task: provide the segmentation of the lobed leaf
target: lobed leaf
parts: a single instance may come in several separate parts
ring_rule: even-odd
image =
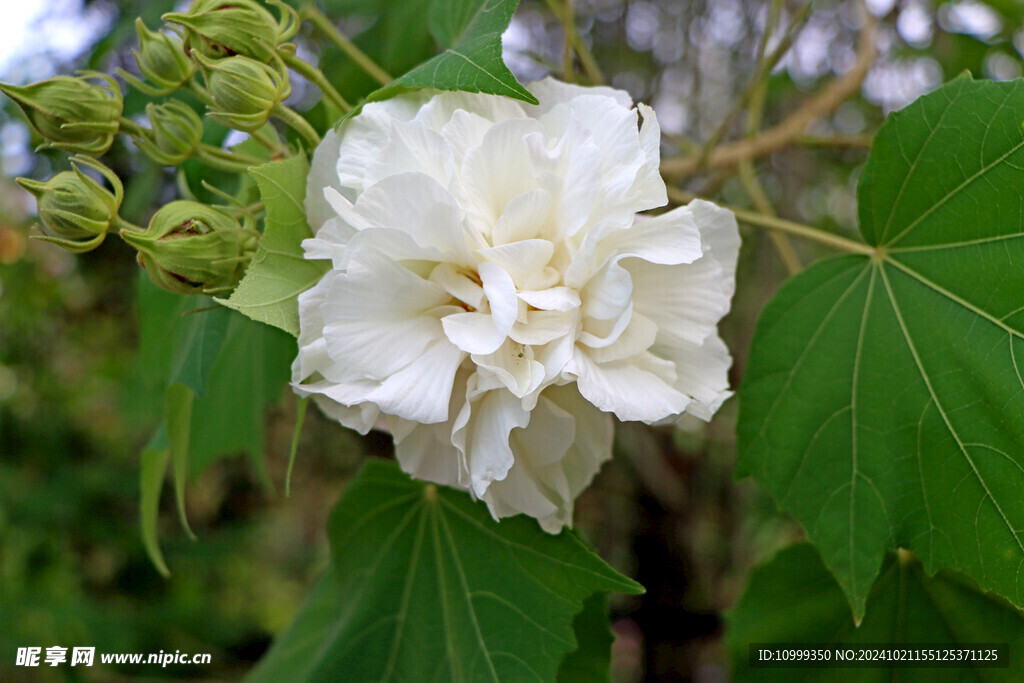
[[[1003,600],[979,591],[975,585],[952,572],[944,571],[929,577],[916,559],[906,553],[888,556],[878,579],[870,591],[864,621],[858,626],[852,621],[845,595],[810,544],[800,543],[783,550],[753,571],[736,607],[729,613],[726,642],[735,681],[781,682],[908,681],[959,683],[969,681],[1019,681],[1024,673],[1024,663],[1017,654],[1024,645],[1024,616]],[[749,648],[752,643],[804,643],[856,648],[858,644],[887,644],[938,643],[977,648],[977,643],[1009,643],[1009,668],[889,668],[882,663],[872,668],[751,668],[749,662]]]
[[[386,681],[467,681],[554,680],[563,657],[578,647],[572,623],[587,597],[602,591],[639,592],[641,586],[612,570],[569,531],[556,536],[543,532],[534,520],[519,516],[495,523],[482,503],[472,502],[467,494],[409,479],[393,462],[370,461],[349,485],[332,515],[329,530],[333,557],[328,571],[313,590],[292,626],[278,639],[251,677],[251,681],[329,681],[344,671],[347,680]],[[588,634],[585,641],[588,653],[603,648]]]
[[[1024,602],[1024,374],[1018,355],[1024,360],[1024,82],[979,82],[963,76],[888,118],[875,140],[858,191],[861,232],[876,251],[872,256],[844,256],[821,261],[788,282],[764,311],[758,323],[740,397],[738,476],[752,475],[804,526],[860,617],[887,549],[909,548],[921,558],[930,573],[943,566],[961,571],[1020,607]]]
[[[306,221],[303,203],[309,166],[304,155],[297,155],[290,158],[250,168],[249,172],[256,180],[266,211],[264,232],[256,254],[239,285],[228,299],[217,299],[219,303],[242,313],[253,320],[277,327],[297,337],[299,332],[297,296],[315,284],[328,268],[327,262],[304,260],[301,241],[313,235]]]
[[[366,101],[386,100],[407,89],[428,88],[500,95],[534,104],[538,103],[537,99],[517,81],[502,59],[501,37],[511,21],[519,0],[433,0],[428,19],[430,32],[442,47],[444,51],[409,71],[390,84],[370,94]]]

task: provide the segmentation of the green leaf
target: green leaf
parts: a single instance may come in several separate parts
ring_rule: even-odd
[[[877,252],[872,256],[845,256],[821,261],[788,282],[764,311],[758,323],[740,397],[738,476],[753,474],[805,527],[859,616],[887,549],[904,547],[915,551],[930,573],[941,566],[959,570],[1020,606],[1024,602],[1024,391],[1024,207],[1020,194],[1024,183],[1024,83],[975,82],[965,77],[954,81],[889,118],[875,140],[858,190],[861,233]]]
[[[981,592],[968,580],[952,572],[943,571],[930,578],[911,554],[888,555],[881,574],[868,595],[866,616],[858,628],[852,620],[844,594],[811,544],[801,543],[787,548],[754,570],[737,605],[729,615],[725,643],[729,652],[735,681],[773,682],[918,681],[925,683],[977,681],[1020,681],[1024,675],[1024,663],[1018,655],[1024,645],[1024,616],[1002,599]],[[800,643],[845,646],[870,643],[897,645],[915,643],[962,645],[1009,642],[1010,668],[894,668],[750,668],[748,649],[751,643]]]
[[[150,560],[162,575],[166,577],[170,574],[159,546],[157,526],[158,520],[160,495],[170,455],[165,436],[161,439],[160,434],[144,449],[141,457],[140,480],[140,517],[141,533],[144,547]]]
[[[573,619],[573,628],[578,647],[563,659],[558,671],[557,680],[562,683],[606,683],[610,682],[611,648],[614,638],[610,628],[607,593],[596,593],[585,600],[583,610]]]
[[[166,430],[170,450],[177,510],[182,527],[191,538],[196,538],[188,523],[185,507],[185,488],[189,473],[189,446],[195,394],[191,388],[183,384],[173,383],[166,390],[165,420]]]
[[[538,103],[537,99],[516,80],[503,61],[501,50],[501,35],[507,28],[520,0],[434,0],[428,18],[428,27],[433,36],[444,49],[442,53],[419,65],[368,97],[368,101],[387,99],[407,89],[425,88],[502,95],[534,104]]]
[[[299,332],[297,298],[299,294],[313,286],[329,268],[327,262],[304,260],[301,241],[313,235],[306,221],[303,203],[309,163],[302,154],[287,159],[250,168],[249,173],[256,179],[266,210],[265,229],[256,254],[240,284],[227,300],[217,299],[223,304],[242,313],[251,319],[277,327],[297,337]]]
[[[202,396],[206,390],[207,377],[223,345],[231,316],[231,312],[218,306],[207,310],[196,311],[197,305],[182,311],[180,318],[180,330],[169,377],[170,383],[180,383],[186,385],[198,396]],[[206,297],[198,297],[200,301],[194,303],[210,305],[210,299]]]
[[[333,558],[328,572],[317,584],[292,626],[278,640],[250,678],[254,681],[317,681],[334,679],[342,671],[348,680],[383,681],[467,681],[554,680],[562,657],[577,648],[572,624],[586,597],[601,591],[640,592],[640,586],[612,570],[569,531],[556,536],[544,533],[532,518],[516,517],[495,523],[482,503],[473,503],[467,494],[409,479],[393,462],[370,461],[351,483],[333,513],[329,528]]]

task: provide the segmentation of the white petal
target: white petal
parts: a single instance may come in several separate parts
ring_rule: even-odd
[[[599,245],[599,251],[614,255],[618,259],[629,257],[637,257],[652,263],[663,264],[691,263],[703,256],[701,234],[691,212],[684,207],[680,207],[655,217],[637,216],[631,228],[610,233]]]
[[[340,192],[332,187],[324,187],[323,192],[325,200],[331,208],[336,216],[347,226],[349,232],[352,233],[373,226],[355,211],[354,204]]]
[[[674,386],[680,391],[692,397],[695,401],[687,407],[686,412],[708,421],[722,404],[732,393],[729,389],[728,372],[732,362],[728,349],[717,334],[713,334],[697,346],[687,344],[666,346],[658,344],[651,348],[651,352],[674,363],[676,375]]]
[[[632,297],[633,287],[630,273],[615,262],[608,264],[585,284],[580,293],[582,304],[581,312],[584,316],[604,320],[614,319],[621,315],[630,305]]]
[[[534,308],[546,310],[561,311],[570,311],[581,306],[580,297],[576,290],[562,286],[558,286],[540,290],[523,290],[518,292],[518,297]]]
[[[509,333],[517,317],[519,306],[514,282],[508,273],[498,265],[488,262],[481,262],[478,267],[483,289],[486,294],[496,329],[505,336]]]
[[[699,346],[704,338],[715,333],[718,321],[729,311],[730,299],[727,290],[732,287],[718,262],[707,256],[694,263],[675,266],[655,265],[637,260],[624,260],[623,264],[631,274],[634,288],[633,297],[635,309],[655,322],[664,338]]]
[[[409,420],[425,424],[440,422],[448,419],[449,401],[456,372],[464,357],[464,353],[444,340],[439,340],[430,345],[418,359],[388,377],[376,388],[367,394],[366,400],[375,403],[384,412]]]
[[[629,323],[613,343],[606,346],[588,349],[588,354],[596,363],[604,363],[631,358],[649,349],[655,342],[658,332],[658,327],[653,321],[638,312],[634,311],[630,318]]]
[[[492,316],[486,313],[473,312],[448,315],[441,319],[444,333],[450,342],[467,353],[476,354],[492,354],[500,346],[508,335],[497,329]]]
[[[553,78],[548,77],[541,80],[535,81],[527,85],[528,88],[541,103],[532,109],[538,117],[560,103],[567,102],[576,97],[590,95],[599,95],[613,99],[618,106],[628,109],[633,105],[632,97],[625,91],[604,86],[594,87],[587,87],[563,82]]]
[[[385,179],[368,188],[360,197],[354,208],[361,219],[370,226],[391,228],[408,233],[419,245],[433,248],[445,255],[448,261],[469,267],[476,264],[468,250],[461,212],[451,195],[431,177],[420,173],[403,173]]]
[[[431,271],[429,279],[442,287],[455,298],[476,309],[482,308],[485,295],[482,286],[476,281],[463,269],[458,268],[449,263],[441,263]]]
[[[380,379],[389,375],[413,361],[431,341],[441,337],[442,331],[437,318],[426,315],[430,310],[448,302],[448,294],[434,283],[427,282],[382,256],[366,251],[361,257],[360,270],[350,268],[349,272],[334,278],[321,309],[324,322],[323,334],[332,359],[349,367],[357,375]]]
[[[493,245],[501,245],[537,237],[550,238],[547,227],[552,206],[552,198],[550,192],[543,188],[538,188],[512,198],[506,206],[504,211],[495,223],[492,234]]]
[[[695,221],[700,229],[705,252],[710,253],[721,266],[726,278],[726,293],[730,298],[734,291],[735,274],[740,242],[738,227],[733,213],[714,204],[703,200],[695,200],[685,207],[693,212]]]
[[[516,396],[521,398],[539,387],[545,376],[545,366],[533,359],[533,349],[508,339],[495,352],[486,355],[474,354],[471,358],[479,367],[487,369],[500,378],[504,386]]]
[[[337,170],[337,165],[340,153],[341,138],[332,129],[325,135],[313,154],[307,179],[304,205],[307,221],[314,234],[335,214],[324,198],[322,189],[330,187],[340,192],[341,185]]]
[[[537,310],[528,312],[526,322],[517,322],[513,327],[510,333],[511,339],[521,344],[536,345],[543,345],[568,334],[575,329],[578,317],[575,313],[571,312]]]
[[[504,479],[514,462],[514,458],[509,442],[509,433],[517,427],[526,427],[530,418],[530,413],[522,408],[519,400],[509,392],[503,390],[477,391],[475,375],[469,379],[467,399],[455,422],[452,437],[452,444],[466,455],[472,490],[477,496],[481,496],[494,480]]]
[[[402,422],[408,426],[407,433],[400,438],[396,434],[395,441],[395,453],[402,470],[408,474],[418,479],[458,488],[467,475],[461,471],[462,458],[459,452],[451,444],[451,427],[449,422],[434,424],[423,424],[407,421]]]
[[[603,411],[612,412],[622,421],[636,420],[651,423],[669,416],[682,413],[690,402],[690,398],[680,392],[662,378],[668,376],[675,380],[673,363],[656,358],[649,353],[627,360],[598,364],[578,347],[566,371],[576,375],[580,393],[588,400]]]
[[[427,175],[445,187],[449,184],[454,170],[453,152],[447,142],[440,134],[423,123],[416,120],[405,122],[391,119],[387,146],[377,150],[363,177],[363,183],[366,188],[391,176],[407,173],[417,173]]]
[[[643,119],[639,135],[640,142],[645,154],[645,160],[638,172],[632,191],[639,199],[635,210],[641,211],[664,206],[668,201],[665,184],[660,173],[660,129],[655,112],[652,108],[642,103],[638,103],[637,107]]]
[[[454,162],[460,167],[468,151],[481,143],[488,129],[493,125],[492,121],[480,115],[460,108],[452,113],[450,119],[443,126],[440,131],[453,153]]]
[[[336,167],[342,193],[352,202],[365,189],[368,170],[389,142],[392,120],[407,121],[412,119],[429,96],[428,92],[416,92],[407,95],[365,105],[359,115],[346,120],[338,131],[342,144]]]
[[[538,129],[539,124],[531,119],[509,119],[496,124],[487,131],[481,144],[467,152],[461,171],[461,186],[464,193],[459,203],[468,210],[474,210],[492,227],[513,198],[538,187],[534,174],[530,157],[523,139],[525,135]]]
[[[489,262],[497,265],[509,275],[516,286],[522,286],[533,276],[541,272],[548,264],[554,252],[554,246],[551,242],[541,239],[529,239],[476,250],[476,255]]]

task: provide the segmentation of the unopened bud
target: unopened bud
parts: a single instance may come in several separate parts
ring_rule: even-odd
[[[119,68],[116,73],[137,89],[152,96],[160,96],[170,94],[189,81],[195,72],[196,66],[187,56],[181,39],[174,35],[148,29],[141,19],[136,19],[135,26],[139,41],[139,49],[133,52],[140,72],[150,83],[145,83]]]
[[[72,171],[64,171],[44,183],[19,177],[17,182],[36,197],[40,221],[45,234],[41,239],[55,243],[73,252],[82,253],[97,247],[117,224],[119,208],[123,198],[123,187],[119,178],[103,164],[87,157],[75,157],[72,161]],[[113,185],[114,191],[110,192],[97,181],[81,171],[78,164],[84,164],[100,172]]]
[[[200,144],[203,131],[203,125],[200,116],[188,105],[178,100],[172,100],[162,105],[148,104],[146,110],[151,126],[150,131],[144,136],[136,138],[135,142],[143,152],[157,163],[166,166],[178,166],[191,157]]]
[[[298,17],[293,9],[282,3],[274,3],[279,9],[281,16],[277,20],[263,3],[256,0],[195,0],[186,13],[167,13],[162,17],[165,21],[185,27],[185,49],[212,59],[241,55],[266,63],[271,61],[278,46],[296,34],[299,24]]]
[[[123,109],[123,98],[116,82],[109,76],[95,72],[83,72],[80,77],[58,76],[26,86],[13,86],[0,84],[0,90],[14,101],[25,115],[31,127],[52,146],[73,153],[101,156],[109,149],[119,128],[119,122]],[[102,84],[91,82],[101,80]]]
[[[221,293],[230,291],[238,283],[254,253],[259,239],[259,233],[222,210],[196,202],[181,200],[166,205],[155,213],[145,231],[122,229],[121,236],[138,250],[138,261],[154,283],[167,290],[181,294]]]
[[[265,125],[273,110],[291,93],[286,69],[282,66],[278,71],[263,63],[244,56],[236,56],[214,61],[198,56],[197,60],[203,68],[212,102],[210,114],[224,124],[240,131],[253,132]]]

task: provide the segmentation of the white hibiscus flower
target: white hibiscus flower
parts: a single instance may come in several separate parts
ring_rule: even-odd
[[[611,454],[612,418],[660,424],[687,412],[707,420],[730,394],[726,374],[732,360],[715,327],[731,303],[739,238],[733,214],[701,200],[651,218],[635,214],[668,203],[659,170],[659,128],[653,111],[617,89],[576,87],[548,79],[529,86],[541,103],[533,106],[490,95],[421,92],[369,105],[315,150],[305,206],[316,238],[304,241],[307,259],[330,259],[333,267],[316,286],[300,296],[300,350],[292,372],[296,392],[313,397],[326,414],[363,433],[376,426],[392,432],[400,465],[414,477],[465,489],[486,502],[495,518],[526,512],[552,533],[571,523],[573,501]]]

